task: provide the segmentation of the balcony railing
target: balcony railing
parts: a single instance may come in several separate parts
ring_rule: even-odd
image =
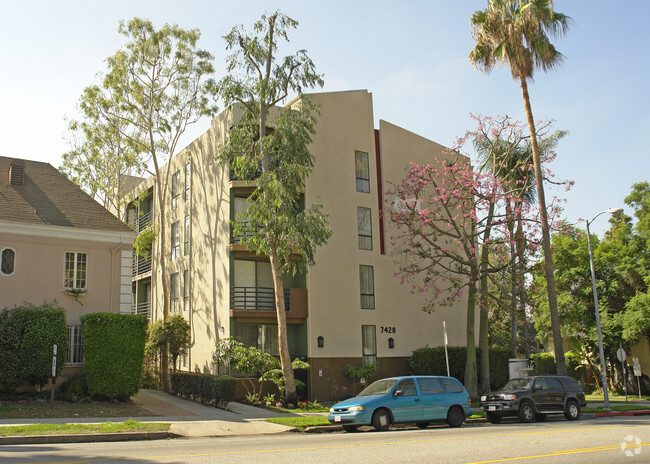
[[[133,304],[132,308],[132,312],[133,314],[142,315],[146,315],[149,320],[151,320],[151,302],[149,301],[144,301],[146,302],[142,302],[135,304]]]
[[[136,231],[139,232],[143,230],[152,223],[152,211],[147,212],[141,215],[136,219],[137,225]]]
[[[237,310],[264,311],[275,311],[275,297],[273,288],[263,287],[233,287],[231,290],[231,308]],[[284,289],[285,307],[285,311],[290,311],[291,305],[291,289]]]
[[[133,264],[133,276],[137,276],[145,273],[151,271],[152,259],[150,254],[145,258],[139,256],[134,253]]]
[[[241,243],[243,239],[244,241],[249,239],[254,235],[249,232],[242,234],[235,235],[234,230],[233,224],[232,223],[230,229],[231,239],[231,243]],[[235,221],[236,225],[240,227],[250,227],[250,221]],[[256,230],[260,230],[264,228],[264,227],[260,225],[251,226]]]

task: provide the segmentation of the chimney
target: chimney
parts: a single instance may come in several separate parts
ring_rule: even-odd
[[[22,160],[12,160],[9,169],[9,184],[11,185],[20,186],[24,185],[24,180],[25,162]]]

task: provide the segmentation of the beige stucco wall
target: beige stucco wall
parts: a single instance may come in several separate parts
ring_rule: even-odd
[[[361,325],[375,325],[377,329],[377,358],[410,356],[413,350],[426,345],[437,346],[443,343],[442,320],[446,321],[450,345],[465,345],[466,298],[462,298],[451,308],[439,308],[431,315],[421,311],[426,296],[415,295],[394,276],[395,266],[390,255],[391,248],[388,226],[384,238],[385,254],[380,254],[377,174],[374,123],[371,94],[365,91],[354,91],[311,95],[320,105],[320,114],[312,149],[316,159],[315,173],[307,181],[307,202],[320,201],[328,213],[333,235],[325,246],[317,251],[315,266],[308,272],[309,306],[309,352],[312,357],[329,358],[361,357]],[[404,169],[410,160],[425,162],[435,156],[442,157],[444,147],[381,120],[380,125],[381,167],[383,182],[381,187],[385,201],[389,182],[398,182],[405,173]],[[360,310],[359,264],[374,266],[375,310]],[[359,250],[357,238],[357,206],[372,208],[373,251]],[[356,193],[354,150],[369,153],[371,193]],[[325,347],[317,348],[317,336],[325,337]],[[381,333],[381,327],[395,327],[395,333]],[[388,348],[388,340],[392,336],[396,348]],[[322,376],[327,377],[331,374],[323,371]]]
[[[126,273],[130,274],[130,259],[123,259],[123,250],[130,255],[135,234],[103,233],[61,227],[45,226],[24,226],[13,224],[0,224],[0,249],[7,247],[13,248],[16,254],[15,273],[9,276],[0,275],[0,308],[11,307],[26,302],[37,306],[46,301],[53,301],[66,310],[67,324],[77,324],[81,316],[86,313],[106,311],[111,312],[128,312],[130,308],[129,284],[120,277]],[[64,275],[64,256],[66,251],[81,252],[87,253],[87,294],[78,297],[78,302],[62,290]],[[125,282],[128,301],[124,304]]]

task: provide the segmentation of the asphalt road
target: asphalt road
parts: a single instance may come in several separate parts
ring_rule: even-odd
[[[571,423],[560,418],[542,423],[524,424],[515,423],[468,425],[455,429],[444,426],[432,426],[425,430],[412,428],[379,432],[304,434],[299,433],[223,438],[180,439],[142,442],[4,446],[0,447],[0,464],[92,464],[139,463],[143,464],[272,463],[468,463],[526,462],[539,463],[619,463],[650,462],[650,416],[594,418]]]

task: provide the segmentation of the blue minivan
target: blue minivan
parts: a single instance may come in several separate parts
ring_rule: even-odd
[[[439,376],[402,376],[382,379],[374,382],[353,398],[347,399],[332,406],[327,418],[330,423],[342,426],[346,432],[355,432],[359,426],[371,425],[378,431],[387,431],[391,424],[413,422],[420,428],[426,428],[431,422],[445,421],[452,427],[460,427],[465,419],[473,414],[469,396],[463,385],[456,378]]]

